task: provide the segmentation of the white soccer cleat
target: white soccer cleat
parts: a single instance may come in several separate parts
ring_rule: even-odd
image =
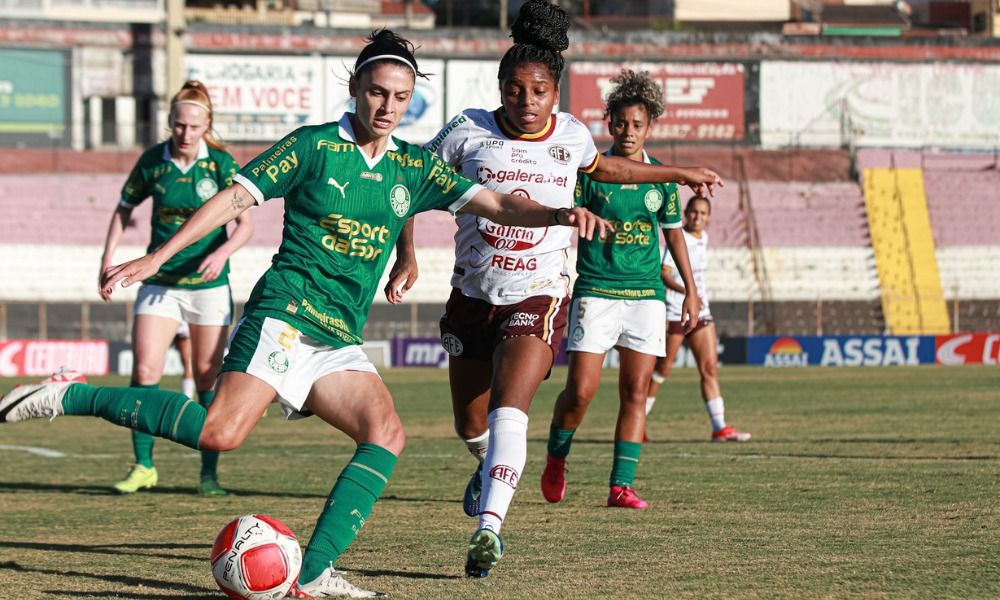
[[[51,420],[64,413],[62,405],[62,399],[68,387],[76,383],[85,383],[86,379],[80,374],[70,371],[61,371],[51,377],[39,383],[19,386],[7,393],[0,401],[0,423],[15,423],[34,418],[47,418]]]
[[[323,598],[338,597],[361,598],[386,597],[386,593],[364,590],[353,585],[344,578],[342,573],[330,566],[318,577],[310,582],[293,586],[286,596],[290,598]]]

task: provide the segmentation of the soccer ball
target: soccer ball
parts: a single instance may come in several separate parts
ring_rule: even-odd
[[[301,568],[301,553],[299,544],[292,531],[280,521],[267,515],[249,514],[238,518],[226,525],[214,540],[211,556],[211,569],[216,582],[224,593],[233,600],[274,600],[283,598],[296,581]]]

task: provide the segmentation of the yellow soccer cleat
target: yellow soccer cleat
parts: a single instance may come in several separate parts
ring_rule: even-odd
[[[136,492],[141,489],[147,489],[156,486],[158,482],[158,475],[155,467],[148,468],[138,464],[134,464],[127,477],[123,480],[115,484],[113,488],[118,494],[131,494]]]

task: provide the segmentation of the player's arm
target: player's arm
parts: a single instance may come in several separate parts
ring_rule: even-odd
[[[396,259],[390,271],[388,282],[384,289],[384,293],[388,302],[392,304],[398,304],[402,302],[404,294],[413,286],[418,276],[418,269],[413,242],[414,217],[410,217],[404,224],[396,243]]]
[[[126,228],[131,218],[133,207],[122,204],[119,204],[112,215],[107,233],[102,256],[99,277],[99,292],[102,298],[106,301],[110,301],[110,296],[105,295],[101,281],[104,273],[113,264],[114,254]]]
[[[235,217],[236,226],[226,242],[206,257],[199,266],[198,271],[206,281],[213,281],[221,274],[226,262],[235,252],[252,238],[255,228],[251,213],[245,212]]]
[[[600,238],[614,229],[608,221],[595,215],[585,208],[579,207],[553,209],[520,196],[498,193],[482,187],[458,212],[468,213],[486,218],[498,224],[531,227],[545,227],[559,225],[579,228],[579,235],[588,240],[592,240],[596,229]]]
[[[102,281],[102,292],[109,296],[118,282],[124,287],[140,282],[156,273],[163,264],[181,250],[237,217],[255,203],[250,193],[241,184],[234,184],[215,195],[194,212],[175,234],[154,251],[140,258],[106,269]]]
[[[701,304],[696,284],[694,280],[685,239],[681,228],[666,229],[667,248],[682,279],[683,285],[679,285],[669,277],[669,273],[661,272],[664,282],[668,288],[685,294],[681,314],[681,322],[687,332],[696,324],[701,308]]]
[[[715,186],[723,187],[724,183],[720,176],[712,170],[702,167],[679,167],[649,164],[615,156],[601,156],[596,167],[589,175],[593,180],[608,183],[677,183],[685,185],[692,189],[696,194],[714,197]]]

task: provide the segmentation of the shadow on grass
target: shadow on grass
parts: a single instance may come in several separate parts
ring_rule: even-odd
[[[136,556],[161,558],[174,560],[197,561],[207,560],[211,546],[207,544],[167,544],[159,543],[137,544],[97,544],[93,545],[79,544],[65,544],[45,542],[29,542],[0,540],[0,549],[9,548],[55,552],[89,553],[128,556]],[[197,555],[181,555],[158,552],[171,549],[196,549],[200,551]],[[0,563],[0,568],[7,568],[8,563]],[[147,552],[142,550],[155,550],[156,552]]]
[[[116,497],[121,495],[114,492],[109,485],[52,484],[32,482],[0,482],[0,493],[7,491],[50,492],[72,493],[86,495],[103,495]],[[314,498],[326,498],[327,494],[278,491],[267,491],[226,488],[230,496],[239,497],[267,497],[307,499]],[[142,491],[142,495],[197,495],[196,486],[158,486],[151,489]]]
[[[343,568],[338,565],[337,570],[349,573],[353,573],[369,577],[395,577],[408,579],[447,580],[454,580],[465,579],[465,576],[455,575],[449,575],[437,573],[430,573],[412,572],[391,570],[369,569],[357,569]]]
[[[213,592],[210,588],[200,587],[178,582],[174,582],[123,575],[104,575],[74,571],[62,571],[27,567],[11,561],[0,563],[0,572],[11,571],[22,573],[94,580],[131,587],[145,587],[154,590],[163,590],[175,592],[169,595],[141,593],[121,593],[116,591],[100,592],[72,592],[60,590],[55,590],[48,592],[55,595],[97,597],[124,597],[149,600],[184,597],[189,598],[218,598],[218,594]],[[188,595],[178,596],[176,592],[180,592]]]

